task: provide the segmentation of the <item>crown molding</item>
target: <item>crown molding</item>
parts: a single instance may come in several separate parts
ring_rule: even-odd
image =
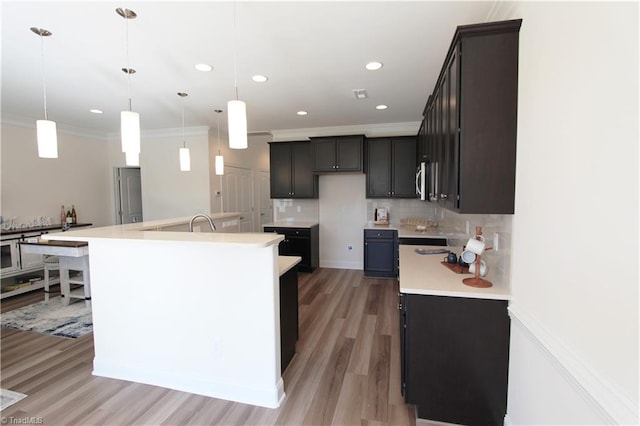
[[[305,140],[311,137],[332,136],[362,134],[368,137],[399,136],[412,135],[416,135],[419,129],[420,122],[386,123],[377,124],[355,125],[314,128],[288,129],[276,130],[271,131],[274,141],[282,141]]]

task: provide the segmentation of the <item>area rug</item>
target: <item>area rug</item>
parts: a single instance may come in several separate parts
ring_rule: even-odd
[[[27,331],[31,331],[54,336],[68,338],[76,338],[84,335],[92,331],[92,319],[91,308],[86,306],[83,301],[72,303],[68,305],[64,306],[58,296],[49,300],[30,305],[1,314],[1,326],[11,328]]]
[[[17,392],[5,389],[0,389],[0,410],[3,410],[8,407],[18,402],[27,396],[27,395]],[[4,417],[2,423],[6,423]]]

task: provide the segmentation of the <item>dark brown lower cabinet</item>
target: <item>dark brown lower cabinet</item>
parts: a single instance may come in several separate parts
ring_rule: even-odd
[[[295,354],[295,346],[299,336],[298,311],[298,267],[295,266],[280,276],[279,284],[280,286],[280,320],[281,354],[281,372],[284,372]]]
[[[506,415],[510,321],[507,311],[507,301],[498,300],[407,294],[400,294],[401,354],[401,370],[402,388],[406,403],[416,405],[418,418],[467,425],[502,425]]]
[[[298,265],[299,270],[305,272],[313,272],[319,265],[319,224],[308,227],[263,227],[264,232],[273,232],[284,235],[285,239],[279,243],[279,255],[286,256],[300,256],[302,260]]]

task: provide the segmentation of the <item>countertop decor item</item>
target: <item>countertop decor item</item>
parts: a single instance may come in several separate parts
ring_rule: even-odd
[[[478,226],[476,228],[476,235],[474,239],[470,239],[466,247],[467,250],[469,250],[471,246],[476,246],[479,248],[475,253],[475,272],[474,277],[466,278],[463,279],[463,284],[473,287],[482,288],[487,288],[492,287],[493,284],[489,281],[485,279],[480,277],[481,263],[481,255],[485,248],[484,241],[484,237],[482,237],[482,227]],[[482,242],[480,245],[480,240]],[[477,240],[477,244],[475,243]]]

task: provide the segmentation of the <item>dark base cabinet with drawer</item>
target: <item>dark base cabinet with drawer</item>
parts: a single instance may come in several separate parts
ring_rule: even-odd
[[[397,277],[398,273],[397,250],[397,231],[393,230],[364,229],[364,272],[365,276],[378,277]]]
[[[319,225],[315,225],[308,227],[264,227],[264,232],[274,232],[284,236],[285,238],[279,245],[279,255],[288,256],[300,256],[302,260],[298,265],[298,270],[305,272],[312,272],[319,267]]]
[[[502,425],[506,414],[510,323],[507,311],[507,301],[501,300],[407,294],[400,294],[401,368],[402,389],[406,402],[416,405],[418,418],[465,425]]]

